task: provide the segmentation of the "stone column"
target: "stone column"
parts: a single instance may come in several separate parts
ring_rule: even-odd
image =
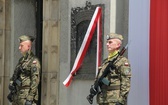
[[[42,92],[41,97],[41,105],[58,105],[58,99],[59,81],[59,48],[60,50],[59,45],[60,25],[59,8],[59,0],[44,0],[43,3],[43,33],[42,58],[42,84],[41,88]]]
[[[4,90],[4,56],[5,50],[4,52],[5,42],[5,37],[4,33],[5,27],[4,28],[5,24],[4,26],[5,22],[5,0],[1,0],[0,3],[0,43],[1,41],[0,48],[0,73],[1,71],[0,76],[0,89],[2,90],[0,94],[0,104],[3,105],[3,100],[4,102],[3,98]]]
[[[1,89],[0,96],[0,105],[7,105],[8,103],[8,101],[6,97],[9,92],[8,91],[9,76],[10,60],[10,43],[9,45],[10,39],[10,35],[11,31],[10,24],[11,24],[10,19],[11,15],[10,17],[11,11],[10,12],[11,5],[10,0],[0,0],[0,91]]]

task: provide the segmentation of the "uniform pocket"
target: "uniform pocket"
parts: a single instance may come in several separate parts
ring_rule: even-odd
[[[119,97],[119,90],[113,90],[111,91],[107,91],[107,102],[117,102],[117,101]]]
[[[26,86],[30,86],[30,79],[28,78],[22,81],[22,87]]]
[[[18,95],[18,98],[21,99],[27,98],[29,90],[30,89],[21,89]]]

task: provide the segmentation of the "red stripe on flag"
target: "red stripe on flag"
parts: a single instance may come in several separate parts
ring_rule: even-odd
[[[99,21],[100,19],[99,24],[100,25],[99,30],[98,30],[100,35],[98,36],[99,38],[97,39],[99,39],[97,43],[99,42],[98,55],[98,67],[101,66],[101,62],[102,48],[102,39],[101,41],[102,35],[102,20],[101,22],[102,16],[101,18],[102,13],[101,11],[100,16]]]
[[[67,88],[69,86],[73,78],[73,76],[71,76],[69,80],[65,85]]]
[[[167,71],[168,65],[167,61],[168,59],[168,19],[168,0],[150,0],[151,3],[150,8],[151,6],[150,15],[150,61],[149,65],[150,75],[150,105],[167,105],[168,86],[167,82],[168,80],[168,69]]]

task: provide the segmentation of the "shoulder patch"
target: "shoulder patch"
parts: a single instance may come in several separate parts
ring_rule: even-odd
[[[129,63],[127,62],[124,63],[125,66],[129,66]]]
[[[38,70],[36,69],[38,68],[34,67],[32,68],[33,72],[36,72]]]
[[[33,63],[34,64],[36,64],[38,62],[34,60]]]
[[[131,70],[129,69],[125,69],[124,71],[124,75],[131,75]]]

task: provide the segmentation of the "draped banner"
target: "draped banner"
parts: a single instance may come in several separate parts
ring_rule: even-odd
[[[97,7],[94,13],[88,28],[83,41],[78,53],[76,58],[72,69],[69,75],[63,83],[67,88],[70,84],[73,78],[73,74],[74,76],[75,74],[79,69],[82,63],[87,51],[93,36],[97,25],[97,52],[96,59],[97,57],[96,62],[96,72],[97,74],[98,66],[100,66],[101,56],[101,17],[102,11],[101,7]]]

